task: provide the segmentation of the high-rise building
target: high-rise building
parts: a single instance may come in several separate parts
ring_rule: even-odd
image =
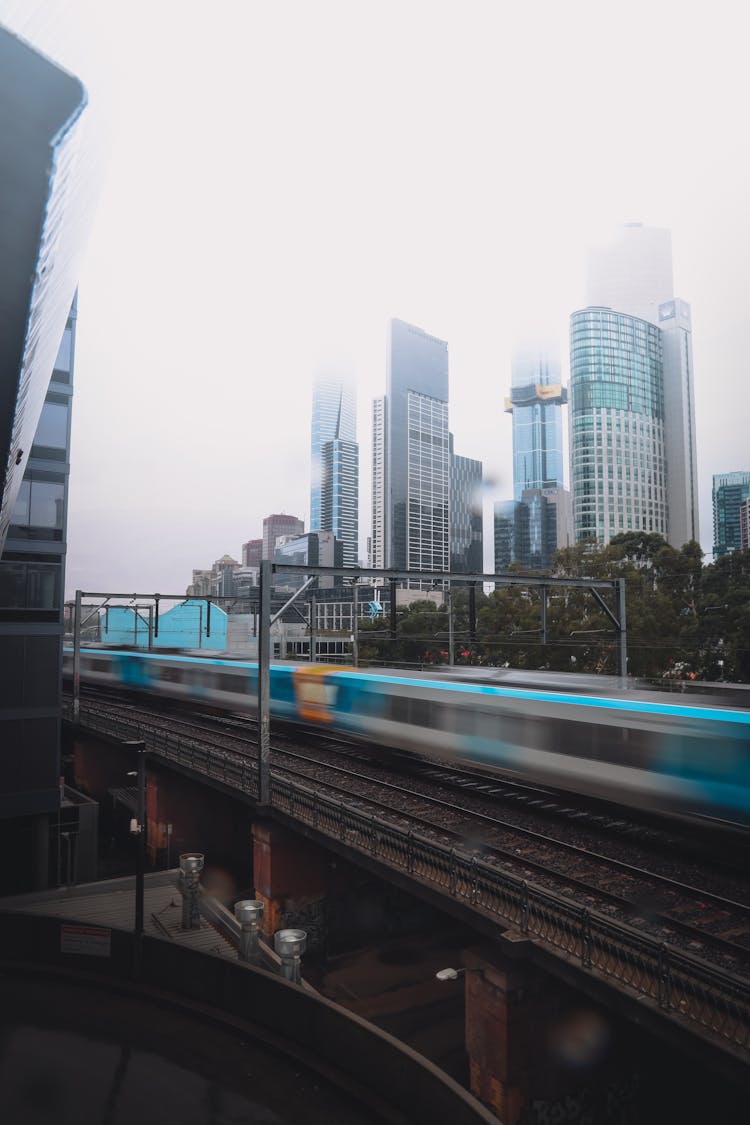
[[[519,501],[496,502],[494,513],[495,573],[504,573],[513,562],[525,570],[550,570],[557,550],[571,545],[572,536],[571,525],[570,493],[564,489],[525,489]]]
[[[608,307],[654,323],[659,323],[659,306],[674,296],[671,237],[669,229],[648,227],[640,223],[630,223],[618,228],[608,245],[590,251],[587,264],[586,305]]]
[[[211,573],[210,594],[215,597],[233,597],[235,593],[235,574],[240,568],[240,562],[226,554],[214,562]]]
[[[507,572],[512,563],[516,563],[525,568],[528,566],[528,507],[520,501],[511,500],[496,502],[494,506],[494,569],[496,574]]]
[[[750,550],[750,496],[741,502],[740,509],[740,545],[742,550]]]
[[[263,557],[263,538],[246,541],[242,546],[242,563],[243,567],[258,567]]]
[[[310,530],[332,530],[322,525],[322,493],[324,477],[324,448],[327,443],[336,439],[346,442],[356,443],[356,399],[354,387],[350,382],[339,379],[319,377],[314,385],[312,402]]]
[[[574,530],[576,543],[593,539],[604,545],[617,533],[640,530],[667,535],[667,484],[661,332],[654,324],[633,316],[603,308],[587,308],[571,314],[571,458]]]
[[[501,522],[495,539],[500,545],[500,557],[495,560],[496,569],[505,570],[511,560],[529,569],[549,569],[557,548],[567,545],[568,536],[559,518],[566,509],[566,495],[563,485],[563,440],[562,407],[567,401],[567,390],[561,384],[560,362],[545,349],[528,347],[515,352],[512,363],[512,383],[510,396],[505,399],[505,410],[513,416],[513,466],[515,506],[502,505],[495,518]],[[510,532],[509,528],[517,519],[519,525]],[[558,524],[562,535],[558,541]]]
[[[320,566],[343,567],[343,552],[342,545],[331,532],[317,531],[296,536],[292,535],[280,537],[274,552],[274,561],[286,565],[300,565],[300,573],[282,572],[277,576],[277,586],[296,590],[304,583],[306,566]],[[331,589],[339,583],[335,576],[321,576],[318,581],[319,589]]]
[[[563,431],[561,406],[567,402],[567,390],[562,386],[559,361],[543,351],[526,350],[517,352],[513,357],[511,394],[505,401],[505,411],[513,415],[513,461],[514,499],[519,500],[526,489],[562,488],[563,484]]]
[[[572,499],[570,490],[564,488],[540,489],[541,500],[547,505],[547,517],[549,527],[554,526],[554,533],[548,532],[550,536],[550,544],[553,540],[554,545],[547,561],[543,564],[543,568],[550,567],[552,560],[552,553],[563,548],[570,547],[573,543],[573,532]]]
[[[450,433],[450,570],[454,573],[467,573],[478,574],[483,572],[483,535],[482,488],[483,470],[481,461],[454,454],[453,435]]]
[[[387,520],[387,513],[385,483],[386,459],[386,398],[383,396],[374,400],[372,406],[372,475],[371,484],[372,532],[370,540],[369,559],[370,565],[377,568],[385,568],[385,531]]]
[[[0,224],[0,622],[0,742],[4,767],[0,773],[0,844],[15,857],[0,879],[3,890],[46,886],[57,837],[51,829],[68,815],[60,788],[61,664],[70,420],[75,342],[77,269],[90,217],[91,202],[86,189],[88,171],[83,135],[87,98],[81,82],[0,26],[0,164],[4,177]]]
[[[358,444],[354,441],[335,438],[324,443],[322,450],[323,475],[322,480],[320,530],[332,533],[341,544],[344,566],[357,566],[359,533],[358,520],[358,487],[359,475]]]
[[[405,322],[395,319],[390,322],[387,370],[387,391],[382,412],[382,441],[379,448],[384,468],[382,481],[374,482],[373,495],[383,495],[382,518],[385,566],[399,570],[419,569],[448,572],[450,565],[449,523],[450,493],[450,458],[448,430],[448,344]]]
[[[661,331],[664,397],[665,437],[665,452],[667,467],[668,540],[676,548],[692,540],[699,541],[699,521],[696,438],[692,348],[691,311],[688,303],[675,297],[659,305],[659,326]]]
[[[283,535],[300,535],[304,533],[304,522],[298,518],[284,513],[269,514],[263,521],[263,540],[262,559],[267,560],[273,560],[276,541],[277,538]]]
[[[589,522],[584,528],[577,519],[583,500],[583,484],[574,477],[573,490],[581,502],[576,504],[576,539],[594,536],[606,543],[611,535],[607,528],[659,530],[675,548],[699,536],[696,441],[690,306],[674,295],[670,231],[631,223],[620,229],[610,246],[592,252],[589,259],[588,294],[589,309],[606,309],[658,327],[658,373],[651,368],[649,378],[660,383],[659,389],[662,438],[657,443],[658,462],[644,466],[646,491],[639,495],[632,491],[632,504],[623,506],[626,526],[621,528],[610,519],[607,489],[600,499],[595,523],[603,529],[592,533]],[[577,357],[571,352],[571,371],[585,363],[593,381],[607,382],[613,363],[620,367],[628,362],[630,347],[625,337],[598,336],[598,351],[583,355],[586,344],[578,326],[576,338]],[[659,502],[655,492],[664,481],[666,509],[663,521],[655,506]],[[615,424],[620,406],[607,407],[610,421]],[[604,456],[604,460],[617,480],[615,463]],[[639,380],[637,364],[632,373],[633,388]],[[570,422],[574,424],[578,407],[573,403]],[[598,394],[607,398],[606,388],[602,386]],[[624,413],[619,420],[624,427]]]
[[[714,537],[713,556],[717,558],[742,547],[740,507],[750,496],[750,471],[739,471],[714,475],[712,492]]]

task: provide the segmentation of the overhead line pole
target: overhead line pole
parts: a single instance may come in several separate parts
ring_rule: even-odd
[[[353,603],[352,607],[353,619],[352,646],[353,667],[358,667],[359,660],[358,645],[358,593],[357,578],[352,581]]]
[[[73,723],[78,726],[80,718],[80,658],[81,636],[82,591],[77,589],[75,599],[74,635],[73,644]]]
[[[618,581],[619,648],[619,673],[621,681],[621,685],[624,689],[627,685],[627,639],[626,612],[625,579],[621,577]]]
[[[258,769],[258,801],[261,806],[268,806],[270,802],[270,650],[272,564],[270,560],[262,560],[260,566],[260,612],[258,644],[258,722],[259,738]]]
[[[541,625],[542,643],[547,644],[547,607],[548,609],[547,596],[548,593],[546,584],[541,589]]]

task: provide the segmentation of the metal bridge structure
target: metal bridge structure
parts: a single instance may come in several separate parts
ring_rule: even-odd
[[[537,960],[581,988],[617,996],[638,1020],[659,1027],[670,1021],[681,1035],[697,1037],[731,1064],[750,1062],[750,982],[608,916],[489,863],[469,851],[446,846],[332,798],[300,780],[274,775],[270,765],[270,666],[271,594],[274,574],[300,568],[263,561],[260,572],[260,597],[257,758],[208,745],[200,738],[147,727],[143,721],[108,715],[80,695],[80,662],[76,666],[68,718],[85,729],[119,741],[142,739],[151,754],[240,798],[262,815],[269,816],[339,852],[354,857],[371,869],[438,898],[490,938],[510,937],[518,954]],[[449,588],[459,584],[473,589],[485,582],[541,588],[544,606],[547,590],[562,586],[587,589],[608,615],[617,631],[622,682],[627,666],[624,580],[558,579],[537,577],[372,571],[311,567],[304,584],[283,607],[304,594],[318,576],[334,574],[356,584],[374,576],[391,583],[417,579]],[[127,596],[77,592],[74,645],[79,662],[81,609],[83,598],[110,599]],[[153,601],[158,629],[158,605],[167,595],[127,595],[135,602]],[[604,600],[607,594],[614,597],[614,609]]]

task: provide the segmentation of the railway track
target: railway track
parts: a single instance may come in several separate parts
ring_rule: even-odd
[[[293,737],[274,731],[272,773],[326,792],[363,813],[387,820],[403,831],[417,830],[447,847],[457,847],[507,871],[545,885],[553,892],[573,897],[584,906],[637,926],[659,940],[673,944],[729,971],[747,976],[750,966],[750,888],[737,882],[733,898],[708,886],[715,875],[704,873],[702,885],[695,885],[696,868],[691,866],[691,881],[653,869],[665,860],[645,853],[642,840],[625,844],[628,858],[612,854],[611,836],[586,826],[585,839],[575,842],[550,833],[544,816],[560,797],[514,783],[514,793],[525,789],[528,800],[522,815],[499,814],[497,798],[508,803],[507,783],[457,770],[430,767],[414,771],[412,759],[405,757],[401,766],[374,764],[364,748],[348,746],[344,740],[315,730],[315,748],[299,746],[299,730]],[[159,713],[110,698],[105,707],[151,728],[197,738],[214,751],[245,762],[256,753],[249,720],[198,712],[189,717]]]

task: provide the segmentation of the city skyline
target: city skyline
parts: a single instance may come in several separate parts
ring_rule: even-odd
[[[346,358],[357,373],[359,417],[369,419],[371,399],[382,391],[386,322],[396,315],[450,342],[451,422],[462,454],[484,462],[485,545],[492,502],[512,494],[511,420],[501,414],[515,341],[541,329],[566,357],[569,312],[585,305],[584,260],[606,231],[632,219],[672,230],[676,291],[691,301],[702,546],[708,560],[712,549],[711,476],[747,468],[741,409],[749,314],[743,297],[750,233],[746,209],[750,170],[738,137],[747,86],[739,36],[727,35],[721,68],[709,66],[710,81],[695,83],[692,64],[708,50],[701,19],[680,5],[637,5],[626,25],[600,9],[509,11],[499,22],[490,4],[476,4],[473,19],[425,4],[382,5],[366,37],[345,4],[291,5],[290,14],[231,4],[209,21],[191,4],[130,5],[123,20],[109,20],[95,5],[73,0],[66,7],[71,42],[60,61],[84,78],[94,108],[107,96],[113,105],[109,167],[79,285],[77,397],[72,422],[68,588],[181,588],[197,559],[238,551],[264,513],[282,508],[308,518],[310,375],[322,361]],[[361,512],[369,512],[369,425],[360,426]],[[0,20],[22,30],[34,0],[0,0]],[[76,56],[76,36],[96,42],[96,74]],[[638,140],[638,160],[623,160],[622,129]],[[194,83],[194,57],[204,58],[206,83]],[[596,137],[596,161],[584,154],[582,136]],[[360,555],[364,557],[369,519],[360,526]],[[392,75],[386,90],[378,79],[385,64]],[[540,81],[526,82],[531,57]],[[629,80],[637,57],[639,84]]]

